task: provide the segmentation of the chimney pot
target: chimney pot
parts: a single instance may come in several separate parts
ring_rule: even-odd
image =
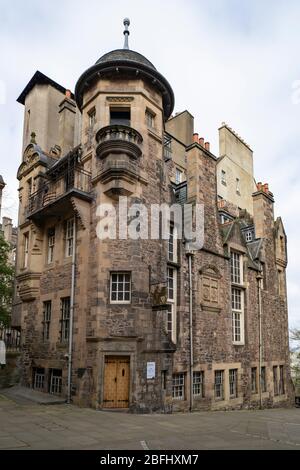
[[[258,183],[257,184],[257,190],[260,191],[262,190],[262,183],[260,182]]]
[[[71,91],[70,90],[66,90],[65,95],[68,99],[71,99]]]
[[[265,184],[264,187],[264,191],[267,193],[269,193],[269,184]]]
[[[205,144],[205,149],[208,151],[210,151],[210,144],[211,143],[207,142]]]
[[[199,143],[199,134],[198,133],[194,133],[193,135],[193,139],[194,143]]]
[[[199,144],[203,147],[204,147],[204,139],[202,136],[199,140]]]

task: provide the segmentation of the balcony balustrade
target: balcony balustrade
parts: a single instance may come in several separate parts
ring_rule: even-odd
[[[134,192],[136,183],[143,180],[141,176],[139,160],[142,155],[142,149],[143,139],[140,133],[133,128],[120,124],[115,124],[103,128],[98,131],[96,135],[97,147],[97,155],[101,162],[101,167],[99,175],[99,179],[104,185],[103,191],[107,195],[113,198],[117,199],[120,195],[124,195],[128,196]]]
[[[40,216],[44,213],[46,213],[44,209],[55,208],[58,202],[65,201],[68,196],[76,195],[77,196],[84,199],[91,199],[90,193],[91,191],[91,174],[81,169],[73,168],[66,172],[65,172],[54,180],[50,180],[44,183],[41,188],[30,196],[26,214],[27,218],[35,218],[35,216]]]
[[[142,152],[141,146],[143,141],[141,134],[133,128],[120,124],[110,125],[99,130],[96,136],[96,140],[98,144],[97,149],[97,154],[100,158],[104,158],[111,153],[124,153],[131,157],[136,159],[141,156]]]

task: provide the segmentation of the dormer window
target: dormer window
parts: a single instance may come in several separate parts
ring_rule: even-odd
[[[249,243],[253,241],[253,232],[251,231],[247,231],[245,234],[246,242]]]
[[[243,234],[245,238],[246,243],[250,243],[255,240],[255,231],[254,227],[248,227],[243,230]]]
[[[130,128],[131,122],[131,112],[130,107],[111,107],[110,110],[110,125],[120,125],[129,126]]]

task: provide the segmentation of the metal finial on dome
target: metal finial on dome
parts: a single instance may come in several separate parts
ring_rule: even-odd
[[[129,43],[128,38],[130,33],[128,29],[128,28],[130,24],[130,20],[127,18],[125,18],[123,22],[124,26],[125,26],[124,35],[125,36],[124,45],[123,49],[129,49]]]

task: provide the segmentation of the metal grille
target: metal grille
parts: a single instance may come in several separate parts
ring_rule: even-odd
[[[21,336],[20,331],[10,328],[0,328],[0,341],[3,341],[5,345],[6,351],[15,352],[19,351],[21,347]]]
[[[34,369],[34,389],[40,390],[42,391],[44,390],[45,380],[45,370],[43,369]]]

